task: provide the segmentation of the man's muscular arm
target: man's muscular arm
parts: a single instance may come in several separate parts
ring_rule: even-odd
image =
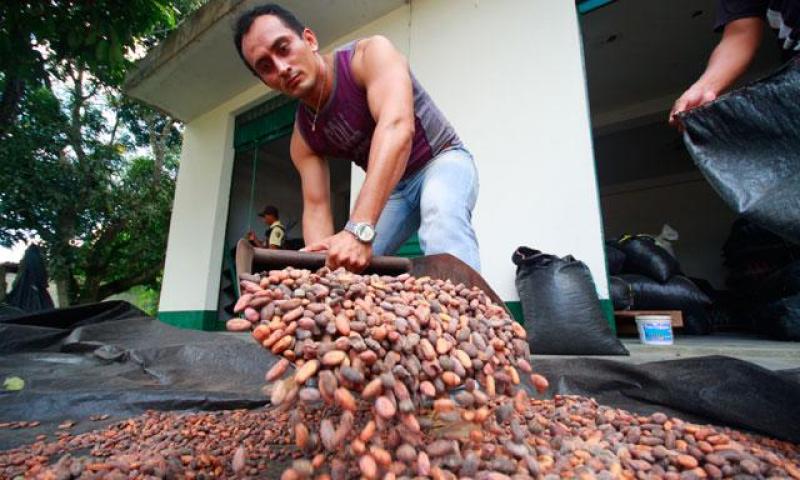
[[[371,143],[366,178],[355,203],[350,219],[354,222],[376,224],[389,197],[404,173],[410,153],[414,132],[414,113],[412,84],[406,60],[385,37],[377,36],[358,42],[351,64],[354,79],[366,89],[369,108],[376,124]],[[354,271],[361,271],[368,265],[372,255],[371,245],[362,243],[349,233],[342,231],[328,240],[328,265],[333,268],[342,266]]]
[[[356,49],[352,63],[354,77],[366,87],[369,109],[376,123],[370,149],[368,171],[353,210],[351,220],[375,224],[392,191],[404,173],[411,149],[414,132],[414,113],[412,85],[408,65],[405,59],[385,37],[375,36],[360,42]]]
[[[316,154],[307,144],[295,127],[290,144],[290,155],[301,178],[303,202],[303,214],[302,221],[304,241],[309,246],[317,244],[324,239],[333,235],[333,223],[330,202],[330,176],[327,161]],[[323,250],[321,247],[315,250]]]

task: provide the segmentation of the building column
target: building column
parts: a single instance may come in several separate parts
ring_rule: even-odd
[[[218,109],[193,120],[185,126],[182,151],[170,226],[163,283],[161,293],[158,318],[167,323],[180,327],[210,330],[220,328],[217,319],[217,303],[223,254],[223,248],[234,154],[233,143],[234,119],[230,112]]]

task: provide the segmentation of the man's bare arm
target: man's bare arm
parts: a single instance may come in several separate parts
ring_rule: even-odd
[[[670,123],[676,125],[676,114],[702,105],[711,101],[733,85],[738,78],[747,70],[755,55],[762,39],[764,27],[764,20],[756,17],[748,17],[733,21],[726,25],[721,40],[712,53],[705,71],[701,76],[675,103],[670,113]]]
[[[303,215],[302,220],[304,240],[307,246],[333,235],[333,222],[330,201],[330,179],[329,168],[326,160],[316,154],[307,144],[295,127],[290,144],[290,154],[293,162],[301,177],[303,202]]]
[[[352,65],[355,78],[366,88],[369,107],[376,124],[370,148],[367,174],[351,215],[351,221],[376,223],[392,191],[404,173],[411,150],[414,130],[413,90],[407,62],[386,37],[376,36],[361,41],[357,46]]]

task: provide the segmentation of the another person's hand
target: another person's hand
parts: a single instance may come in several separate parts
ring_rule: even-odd
[[[315,252],[320,252],[327,251],[327,259],[326,264],[329,268],[334,269],[341,267],[357,273],[363,271],[369,264],[372,257],[372,245],[361,242],[350,233],[346,231],[342,231],[337,234],[305,247],[302,251]]]
[[[688,89],[677,99],[672,108],[669,115],[669,124],[683,131],[683,126],[676,114],[684,112],[703,105],[717,99],[717,92],[707,87],[698,84],[694,84]]]
[[[251,230],[247,233],[247,237],[246,238],[252,243],[256,243],[257,239],[254,231],[252,230]]]

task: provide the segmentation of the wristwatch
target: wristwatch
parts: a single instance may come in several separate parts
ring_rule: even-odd
[[[372,243],[376,234],[374,226],[368,223],[357,223],[350,221],[345,224],[344,230],[349,232],[355,236],[360,241],[367,244]]]

